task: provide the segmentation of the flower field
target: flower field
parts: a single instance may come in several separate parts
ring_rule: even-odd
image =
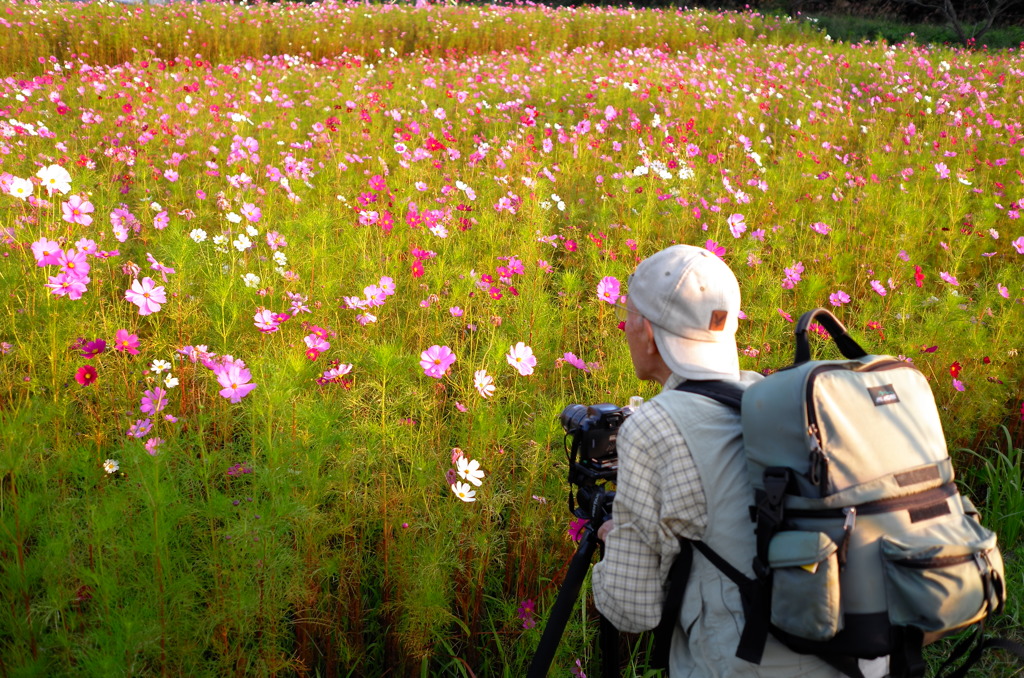
[[[768,372],[790,363],[793,320],[810,307],[830,307],[869,352],[899,355],[929,376],[960,475],[1002,541],[1020,588],[1020,463],[992,473],[1024,446],[1024,226],[1024,59],[1019,52],[967,52],[917,45],[836,44],[806,24],[752,14],[520,6],[424,7],[325,3],[315,5],[0,3],[0,233],[2,237],[0,343],[0,673],[7,675],[524,675],[572,551],[560,411],[570,403],[617,402],[657,392],[637,381],[613,310],[637,261],[676,241],[707,247],[733,266],[745,297],[738,338],[743,368]],[[552,676],[593,670],[596,624],[581,613],[568,627]],[[628,661],[644,669],[642,642]],[[1009,614],[1020,615],[1019,592],[1013,591]],[[837,355],[822,338],[818,355]]]

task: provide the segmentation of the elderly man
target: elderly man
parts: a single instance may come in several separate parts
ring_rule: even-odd
[[[624,422],[617,439],[619,463],[613,521],[606,522],[597,534],[606,543],[604,559],[593,568],[594,601],[603,615],[620,630],[634,632],[651,629],[659,623],[666,597],[664,588],[668,572],[680,550],[679,537],[703,542],[749,578],[755,553],[754,527],[747,510],[753,495],[747,472],[738,411],[702,395],[675,390],[684,380],[723,380],[743,389],[761,378],[759,374],[740,371],[735,336],[740,308],[740,291],[734,274],[722,260],[702,248],[676,244],[642,261],[630,279],[624,331],[637,378],[659,382],[663,392],[642,406]],[[796,654],[769,636],[760,665],[735,657],[745,619],[737,585],[700,554],[696,552],[672,639],[668,670],[673,678],[725,676],[836,677],[842,674],[815,656]],[[885,675],[885,658],[860,664],[869,676]]]

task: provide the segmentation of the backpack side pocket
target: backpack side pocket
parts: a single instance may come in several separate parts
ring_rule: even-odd
[[[1000,608],[1004,596],[1003,567],[1001,556],[996,546],[996,535],[967,515],[963,515],[957,522],[940,522],[921,532],[901,535],[901,539],[883,536],[880,541],[890,621],[895,626],[912,626],[927,632],[945,633],[972,624]]]
[[[824,641],[832,639],[841,629],[838,546],[827,534],[820,532],[784,531],[774,536],[770,544],[768,557],[772,575],[771,623],[782,631],[807,640]]]

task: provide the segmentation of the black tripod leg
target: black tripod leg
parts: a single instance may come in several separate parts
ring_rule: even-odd
[[[599,635],[602,658],[602,670],[604,678],[617,678],[620,676],[619,661],[619,632],[602,614],[600,617],[600,635]]]
[[[577,600],[590,563],[597,546],[597,540],[592,529],[586,529],[576,552],[571,561],[565,578],[551,611],[539,644],[528,671],[527,678],[546,678],[550,666],[566,625]]]

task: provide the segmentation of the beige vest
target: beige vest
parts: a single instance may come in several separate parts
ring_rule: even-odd
[[[840,678],[841,674],[814,656],[794,654],[770,636],[761,665],[751,664],[735,656],[744,622],[738,587],[698,552],[694,551],[693,563],[679,620],[672,642],[669,667],[671,678],[754,677],[796,678],[804,676],[818,678]],[[752,563],[755,555],[754,526],[747,511],[753,500],[743,448],[739,413],[706,397],[672,390],[666,389],[654,399],[671,417],[683,435],[699,471],[707,506],[707,528],[703,541],[745,575],[753,577]],[[746,386],[762,378],[756,373],[742,372],[740,386]]]

